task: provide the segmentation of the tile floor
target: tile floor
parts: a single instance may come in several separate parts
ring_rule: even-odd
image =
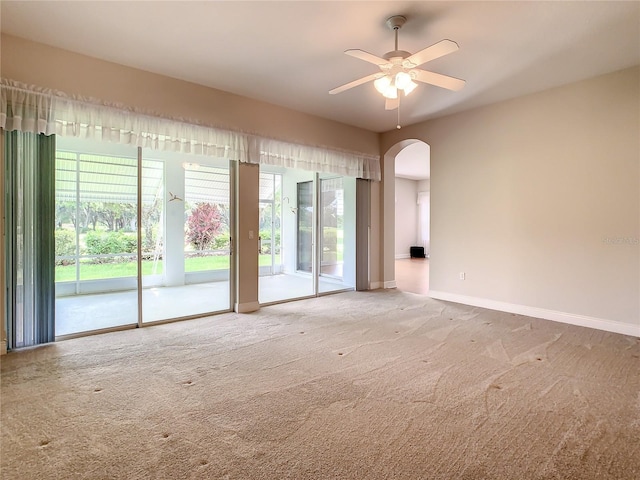
[[[137,291],[129,291],[61,297],[56,299],[56,336],[70,335],[97,330],[120,327],[137,324]],[[171,287],[158,287],[144,289],[142,295],[142,314],[143,322],[152,322],[206,314],[230,310],[229,281],[222,281]],[[259,277],[259,300],[261,304],[276,302],[314,295],[311,275],[280,275]],[[318,289],[320,294],[353,289],[336,278],[320,276]]]

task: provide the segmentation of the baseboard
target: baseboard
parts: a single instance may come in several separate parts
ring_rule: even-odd
[[[383,283],[381,282],[370,282],[369,290],[375,290],[380,289],[383,287]]]
[[[403,254],[397,254],[395,255],[395,259],[405,259],[410,258],[410,254],[406,254],[407,253]]]
[[[397,288],[396,281],[394,280],[392,281],[385,281],[384,284],[384,288],[386,289]]]
[[[7,354],[7,342],[3,340],[4,341],[0,342],[0,355],[4,355]]]
[[[255,301],[256,302],[238,303],[234,304],[234,311],[238,313],[248,313],[259,310],[260,306],[259,302]]]
[[[560,322],[585,327],[637,337],[640,337],[640,325],[627,324],[622,322],[557,311],[503,302],[480,298],[430,290],[429,295],[431,298],[448,301],[500,311]]]

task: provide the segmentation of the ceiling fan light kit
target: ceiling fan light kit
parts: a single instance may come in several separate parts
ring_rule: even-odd
[[[337,94],[354,87],[373,81],[375,89],[385,97],[385,109],[390,110],[399,108],[400,92],[407,96],[419,85],[415,81],[433,85],[450,90],[457,91],[464,87],[465,81],[457,78],[416,68],[423,64],[458,50],[457,43],[445,39],[414,54],[398,49],[398,32],[407,20],[405,16],[398,15],[387,18],[386,25],[395,32],[395,49],[379,57],[359,49],[349,49],[343,53],[376,65],[380,68],[380,72],[363,77],[331,90],[329,94]]]

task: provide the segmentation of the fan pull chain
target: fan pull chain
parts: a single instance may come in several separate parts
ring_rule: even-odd
[[[398,98],[397,115],[397,129],[401,129],[400,120],[400,97],[398,94]]]

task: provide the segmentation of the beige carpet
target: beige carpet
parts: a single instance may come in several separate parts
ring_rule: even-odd
[[[2,479],[184,479],[188,478],[277,479],[640,479],[640,342],[635,338],[442,302],[407,293],[388,291],[343,294],[268,307],[254,314],[234,314],[77,339],[2,357]]]

